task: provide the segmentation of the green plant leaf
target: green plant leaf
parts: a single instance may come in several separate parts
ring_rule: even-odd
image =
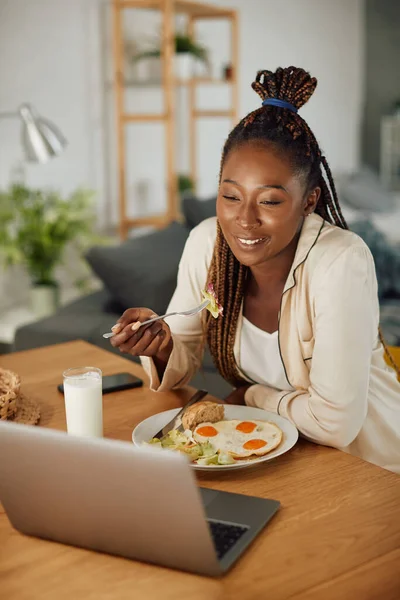
[[[62,262],[66,249],[71,245],[79,248],[88,247],[102,239],[92,230],[96,219],[94,199],[95,195],[92,190],[78,189],[65,199],[57,191],[30,189],[21,185],[12,185],[8,191],[0,192],[0,261],[4,266],[23,265],[33,281],[44,283],[54,282],[56,268]]]
[[[206,48],[198,44],[188,35],[178,33],[175,36],[175,53],[188,53],[205,62],[208,62],[208,57]],[[146,58],[161,57],[161,51],[160,46],[137,53],[132,59],[132,62],[135,63]]]

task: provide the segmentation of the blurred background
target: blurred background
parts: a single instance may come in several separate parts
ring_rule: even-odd
[[[358,233],[387,252],[376,259],[383,267],[394,260],[400,275],[400,74],[400,3],[396,0],[216,0],[208,4],[145,0],[136,0],[142,8],[123,8],[124,1],[85,0],[0,0],[0,187],[9,229],[2,234],[9,264],[0,275],[0,340],[2,350],[24,349],[36,326],[35,345],[64,340],[67,332],[46,336],[52,318],[89,291],[75,282],[83,274],[97,295],[107,292],[109,301],[119,301],[112,315],[124,308],[117,282],[109,282],[101,269],[118,270],[123,260],[118,254],[116,267],[108,259],[112,252],[128,253],[126,243],[144,243],[131,249],[131,262],[142,256],[150,235],[165,236],[170,225],[190,228],[213,211],[222,145],[233,123],[260,105],[251,84],[258,70],[293,65],[302,67],[318,78],[317,91],[300,113],[313,129],[336,177],[345,215]],[[41,279],[21,247],[27,233],[25,229],[17,240],[15,206],[32,202],[32,189],[39,193],[39,211],[52,211],[40,220],[53,223],[53,229],[42,234],[53,239],[58,212],[70,198],[79,214],[60,244],[63,260],[52,264]],[[383,273],[387,299],[399,298],[392,273]],[[82,267],[83,245],[73,244],[86,235],[86,247],[96,246]],[[400,332],[393,323],[393,307],[389,302],[392,342],[400,338]],[[49,283],[58,290],[52,299],[42,291]],[[95,243],[88,233],[89,228],[108,240]],[[18,112],[26,102],[33,108],[27,117]],[[41,142],[44,146],[44,157],[32,156]],[[73,309],[77,319],[85,313],[82,307]],[[168,267],[173,279],[176,275],[176,264]],[[113,316],[101,322],[101,327],[112,323]],[[53,190],[57,200],[47,198],[48,190]],[[166,236],[159,250],[171,243]],[[122,269],[125,278],[137,275]],[[138,278],[136,287],[149,284]],[[77,235],[74,228],[86,223]],[[175,262],[182,248],[177,244]],[[174,230],[173,240],[183,232]],[[137,301],[131,289],[131,304]],[[159,261],[155,254],[149,264]]]

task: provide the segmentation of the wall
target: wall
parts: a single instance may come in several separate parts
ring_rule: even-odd
[[[109,83],[110,30],[108,10],[102,0],[0,0],[0,112],[15,108],[22,101],[30,101],[42,114],[56,123],[70,141],[66,153],[46,165],[30,165],[26,167],[26,180],[29,185],[58,187],[65,194],[81,184],[98,190],[97,208],[100,226],[108,225],[116,219],[115,151],[113,101]],[[363,82],[363,0],[290,0],[278,3],[272,0],[219,0],[218,4],[239,8],[240,15],[240,115],[253,110],[260,101],[249,85],[258,69],[296,64],[310,70],[320,81],[315,95],[302,111],[321,143],[334,171],[348,171],[356,168],[360,160],[359,136]],[[153,211],[162,206],[164,189],[163,151],[156,126],[135,127],[128,132],[129,180],[128,189],[132,203],[131,209]],[[199,164],[199,190],[202,195],[212,194],[216,188],[220,151],[229,127],[229,122],[208,120],[200,125]],[[0,188],[8,185],[21,158],[18,121],[0,121]],[[227,52],[227,33],[220,24],[198,30],[201,40],[211,47],[213,55],[222,65]],[[200,103],[224,103],[227,90],[217,87],[200,92]],[[187,139],[182,126],[178,140],[179,169],[187,169]],[[147,186],[144,206],[137,206],[137,184]],[[184,91],[178,98],[183,126],[186,120]],[[146,106],[157,102],[152,91],[140,100]],[[129,90],[127,102],[133,102],[133,90]],[[152,25],[148,34],[155,36],[157,29]]]
[[[379,169],[380,142],[380,120],[382,116],[391,112],[394,102],[400,100],[400,78],[399,73],[400,51],[400,2],[396,0],[366,0],[366,62],[367,66],[365,81],[365,106],[363,130],[363,157],[366,163],[377,170]]]
[[[61,157],[45,165],[30,165],[26,167],[26,178],[30,185],[54,186],[67,193],[79,185],[97,186],[102,182],[96,178],[97,170],[96,136],[99,119],[97,108],[99,88],[95,70],[99,59],[98,52],[90,33],[97,28],[96,14],[92,12],[94,2],[81,0],[0,0],[0,111],[16,109],[21,102],[30,101],[40,113],[56,123],[70,142],[68,148]],[[19,141],[19,124],[17,120],[0,121],[0,185],[6,185],[13,169],[22,157]]]

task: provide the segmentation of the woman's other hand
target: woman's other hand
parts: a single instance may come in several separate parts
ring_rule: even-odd
[[[233,390],[225,399],[225,403],[229,404],[238,405],[245,405],[245,401],[244,397],[247,390],[250,386],[250,384],[248,385],[244,385],[238,388]]]

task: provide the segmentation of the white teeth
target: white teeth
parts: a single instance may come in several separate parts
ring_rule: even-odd
[[[253,245],[263,240],[265,238],[259,238],[255,240],[251,240],[238,238],[241,243],[248,245]]]

